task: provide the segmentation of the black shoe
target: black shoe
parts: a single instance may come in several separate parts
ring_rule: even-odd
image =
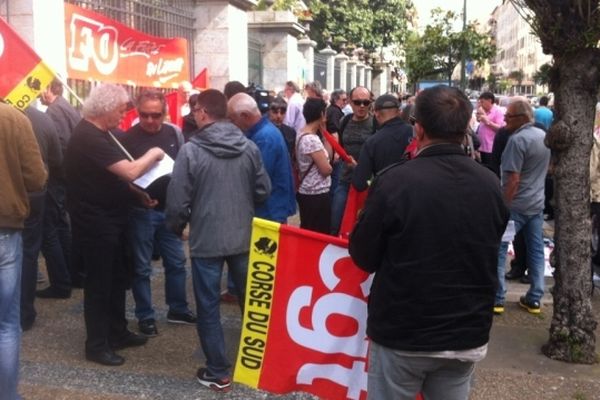
[[[136,347],[141,346],[147,343],[148,338],[144,336],[136,334],[128,330],[127,332],[121,339],[110,341],[110,347],[114,350],[118,350],[130,347]]]
[[[41,290],[36,291],[35,296],[41,298],[67,299],[71,297],[71,290],[67,290],[55,289],[54,287],[50,286],[46,288]]]
[[[139,321],[138,326],[140,333],[147,337],[154,337],[158,335],[158,331],[155,322],[155,320],[150,318],[145,320]]]
[[[522,268],[518,266],[512,266],[510,272],[506,273],[505,278],[509,280],[514,280],[519,279],[525,275],[525,270]]]
[[[530,284],[531,282],[529,275],[523,275],[519,280],[520,283],[525,284]]]
[[[104,365],[111,366],[119,366],[124,364],[125,360],[123,357],[117,354],[111,350],[106,350],[99,352],[92,352],[86,351],[86,359],[93,362]]]
[[[195,325],[197,320],[196,316],[191,312],[184,313],[180,313],[168,312],[167,316],[167,320],[169,323],[180,324]]]
[[[534,314],[540,314],[541,310],[540,303],[539,301],[531,301],[526,298],[526,296],[521,296],[520,298],[519,305],[528,311],[529,313]]]

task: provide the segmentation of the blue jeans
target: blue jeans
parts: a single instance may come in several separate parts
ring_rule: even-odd
[[[154,244],[158,244],[158,251],[162,259],[165,272],[165,300],[170,312],[177,313],[185,313],[189,312],[186,296],[186,282],[185,257],[182,240],[165,227],[165,213],[158,211],[138,208],[134,208],[130,213],[129,226],[129,238],[133,254],[135,272],[132,284],[132,291],[136,305],[135,312],[136,317],[139,321],[155,318],[155,312],[152,306],[150,277],[152,272],[152,253]]]
[[[333,195],[331,206],[331,235],[337,236],[339,232],[340,226],[342,221],[348,195],[350,183],[340,180],[337,185],[337,186]]]
[[[339,180],[342,173],[343,169],[344,162],[341,160],[337,160],[339,161],[334,162],[332,166],[333,167],[331,175],[331,179],[330,194],[333,199],[334,194],[339,183]]]
[[[220,378],[226,378],[230,376],[231,365],[227,358],[223,330],[220,318],[220,293],[223,265],[227,261],[228,270],[238,290],[238,297],[241,309],[243,309],[245,290],[245,286],[248,269],[249,253],[221,257],[201,258],[192,257],[192,272],[194,292],[197,308],[197,331],[202,349],[206,358],[206,366],[210,375]]]
[[[22,255],[22,233],[18,230],[0,228],[0,389],[0,400],[11,400],[20,399],[17,393],[19,365],[19,357],[21,332],[20,323],[20,307]]]
[[[544,293],[544,274],[545,262],[544,257],[543,226],[543,214],[527,215],[511,211],[510,219],[514,221],[515,225],[515,231],[518,232],[522,230],[526,246],[527,255],[526,264],[528,268],[531,284],[526,296],[528,301],[540,301]],[[509,242],[502,242],[500,246],[498,258],[498,279],[499,283],[495,298],[496,303],[504,303],[506,291],[505,276],[505,272],[506,256]]]

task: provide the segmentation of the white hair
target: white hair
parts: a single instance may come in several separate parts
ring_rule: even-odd
[[[254,98],[249,95],[245,93],[238,93],[232,97],[229,101],[231,110],[237,115],[245,112],[250,115],[261,115],[261,113],[256,102]]]
[[[129,95],[122,86],[111,84],[102,84],[92,89],[88,97],[84,102],[82,109],[82,113],[85,118],[96,118],[104,115],[114,110],[129,101]]]

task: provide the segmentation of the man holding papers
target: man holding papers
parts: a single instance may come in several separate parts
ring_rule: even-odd
[[[138,159],[130,161],[124,151],[111,132],[119,125],[126,111],[129,96],[122,87],[110,84],[104,84],[93,88],[83,107],[83,119],[76,127],[69,143],[66,154],[67,198],[72,225],[72,234],[76,238],[86,276],[84,280],[84,314],[87,336],[85,346],[87,360],[106,365],[122,365],[125,359],[113,351],[127,347],[143,345],[148,339],[128,330],[125,315],[125,295],[129,280],[123,257],[128,214],[133,195],[128,183],[138,178],[164,157],[164,151],[157,147],[151,148]],[[152,204],[148,196],[141,196],[148,205]]]
[[[133,207],[130,212],[128,236],[132,250],[135,270],[132,285],[132,291],[136,305],[135,311],[140,332],[149,337],[158,335],[155,312],[152,306],[150,277],[152,272],[151,258],[154,244],[162,258],[165,271],[165,297],[169,310],[167,316],[167,322],[195,325],[196,319],[188,307],[186,296],[186,282],[185,257],[182,240],[166,228],[164,211],[169,175],[164,175],[147,186],[145,190],[151,198],[157,201],[155,208],[147,208],[139,204]],[[166,102],[163,93],[155,89],[143,91],[137,98],[137,107],[139,123],[131,127],[119,140],[135,160],[153,147],[161,148],[165,153],[162,165],[167,158],[172,172],[173,161],[183,143],[183,136],[171,125],[163,123],[166,113]],[[133,183],[139,184],[140,178]]]

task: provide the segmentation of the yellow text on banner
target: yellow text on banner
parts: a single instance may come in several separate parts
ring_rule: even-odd
[[[43,62],[39,62],[32,71],[29,72],[15,88],[11,90],[5,98],[6,102],[21,110],[25,109],[26,107],[38,97],[41,91],[45,90],[55,76],[51,69]]]
[[[258,387],[266,349],[269,324],[271,317],[279,239],[279,230],[280,224],[256,218],[253,221],[253,227],[251,239],[243,321],[238,356],[236,364],[234,380],[252,387]]]

